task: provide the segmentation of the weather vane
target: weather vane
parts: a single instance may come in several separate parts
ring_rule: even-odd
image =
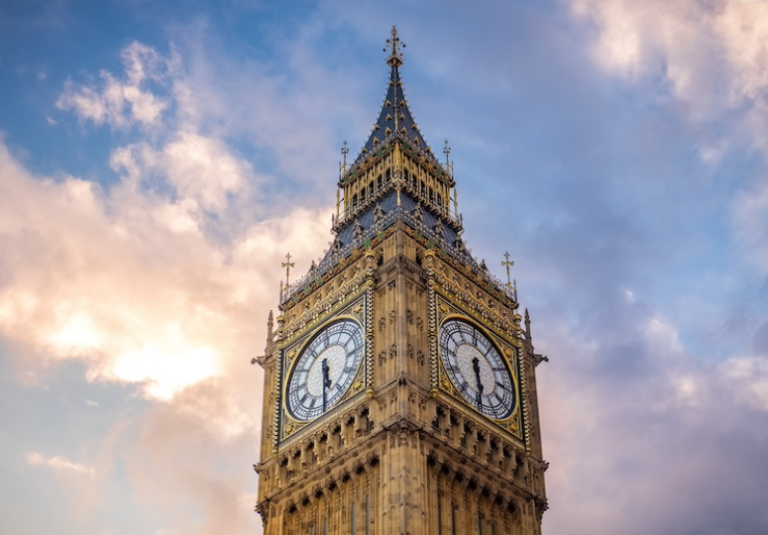
[[[398,66],[403,63],[402,58],[403,56],[400,47],[405,48],[406,44],[402,42],[398,36],[396,26],[393,26],[391,32],[391,38],[386,41],[388,46],[383,49],[384,53],[388,51],[388,47],[391,47],[391,53],[387,61],[388,64],[392,66]]]

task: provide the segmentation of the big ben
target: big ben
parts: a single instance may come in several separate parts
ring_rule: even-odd
[[[521,317],[516,285],[496,279],[484,262],[476,262],[462,239],[463,222],[458,210],[457,189],[446,143],[445,159],[435,156],[409,110],[399,73],[403,62],[400,40],[394,27],[386,49],[389,78],[384,104],[368,139],[353,162],[341,164],[332,246],[323,259],[298,280],[282,286],[275,327],[271,311],[265,354],[257,359],[265,373],[257,510],[262,516],[265,535],[465,535],[540,535],[543,512],[547,509],[535,369],[544,358],[534,352],[528,311]]]

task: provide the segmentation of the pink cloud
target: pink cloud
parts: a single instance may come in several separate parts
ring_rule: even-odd
[[[64,471],[87,476],[92,478],[96,472],[93,467],[73,462],[61,456],[46,457],[37,452],[28,452],[25,456],[26,463],[33,466],[44,466],[56,471]]]

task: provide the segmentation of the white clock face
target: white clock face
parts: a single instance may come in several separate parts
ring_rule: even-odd
[[[478,329],[470,323],[459,320],[447,320],[440,330],[439,344],[442,360],[448,375],[456,388],[465,400],[480,412],[494,419],[503,419],[509,417],[515,406],[515,397],[514,383],[507,365],[491,341]]]
[[[306,421],[316,418],[340,401],[351,385],[362,362],[364,350],[362,329],[358,323],[352,320],[342,319],[323,328],[302,351],[290,375],[287,390],[287,406],[292,416],[299,421]]]

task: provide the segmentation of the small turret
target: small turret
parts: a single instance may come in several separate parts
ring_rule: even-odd
[[[267,327],[268,330],[267,335],[267,341],[265,351],[265,353],[269,353],[269,351],[274,342],[273,335],[274,320],[273,316],[273,312],[274,311],[270,310],[268,318]]]
[[[525,329],[526,337],[530,344],[531,342],[532,344],[532,339],[530,327],[530,318],[528,309],[526,307],[525,311],[525,315],[524,319],[525,325]]]

